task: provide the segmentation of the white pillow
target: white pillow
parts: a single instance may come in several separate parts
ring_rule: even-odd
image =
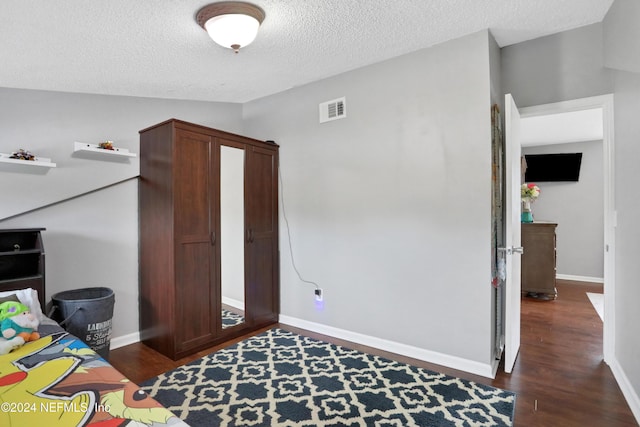
[[[37,290],[30,288],[15,290],[0,292],[0,298],[5,297],[12,295],[16,295],[16,296],[21,303],[29,307],[32,314],[36,315],[39,321],[42,322],[44,316],[39,302]]]

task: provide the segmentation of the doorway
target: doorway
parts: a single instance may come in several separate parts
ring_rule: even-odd
[[[616,217],[614,194],[614,148],[613,95],[598,96],[529,107],[519,109],[522,120],[523,119],[554,115],[560,115],[565,113],[597,111],[601,112],[602,128],[603,194],[604,242],[603,279],[604,309],[603,344],[604,361],[608,364],[613,355],[615,331],[615,224]]]

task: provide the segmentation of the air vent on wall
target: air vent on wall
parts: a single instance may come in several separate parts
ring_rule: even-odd
[[[333,120],[340,119],[346,117],[346,97],[339,98],[319,104],[320,123],[322,123]]]

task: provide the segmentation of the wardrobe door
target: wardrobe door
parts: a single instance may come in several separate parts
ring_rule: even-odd
[[[217,285],[215,286],[217,275],[217,265],[215,253],[215,230],[217,206],[217,195],[214,188],[215,150],[210,136],[190,131],[177,130],[174,151],[174,220],[176,319],[175,337],[176,353],[184,352],[201,345],[215,338],[219,313]]]
[[[277,194],[277,150],[251,146],[247,149],[246,194],[246,261],[247,315],[253,325],[259,325],[277,321],[277,314],[279,310],[279,291],[277,285],[279,281],[278,237]]]

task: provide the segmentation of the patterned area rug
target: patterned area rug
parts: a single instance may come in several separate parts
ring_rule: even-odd
[[[448,376],[320,341],[276,328],[209,355],[141,384],[142,388],[171,411],[192,426],[377,426],[381,427],[432,426],[512,426],[515,399],[514,393]]]
[[[235,326],[244,323],[244,317],[241,315],[233,312],[224,308],[221,310],[222,314],[222,327],[223,329]]]

